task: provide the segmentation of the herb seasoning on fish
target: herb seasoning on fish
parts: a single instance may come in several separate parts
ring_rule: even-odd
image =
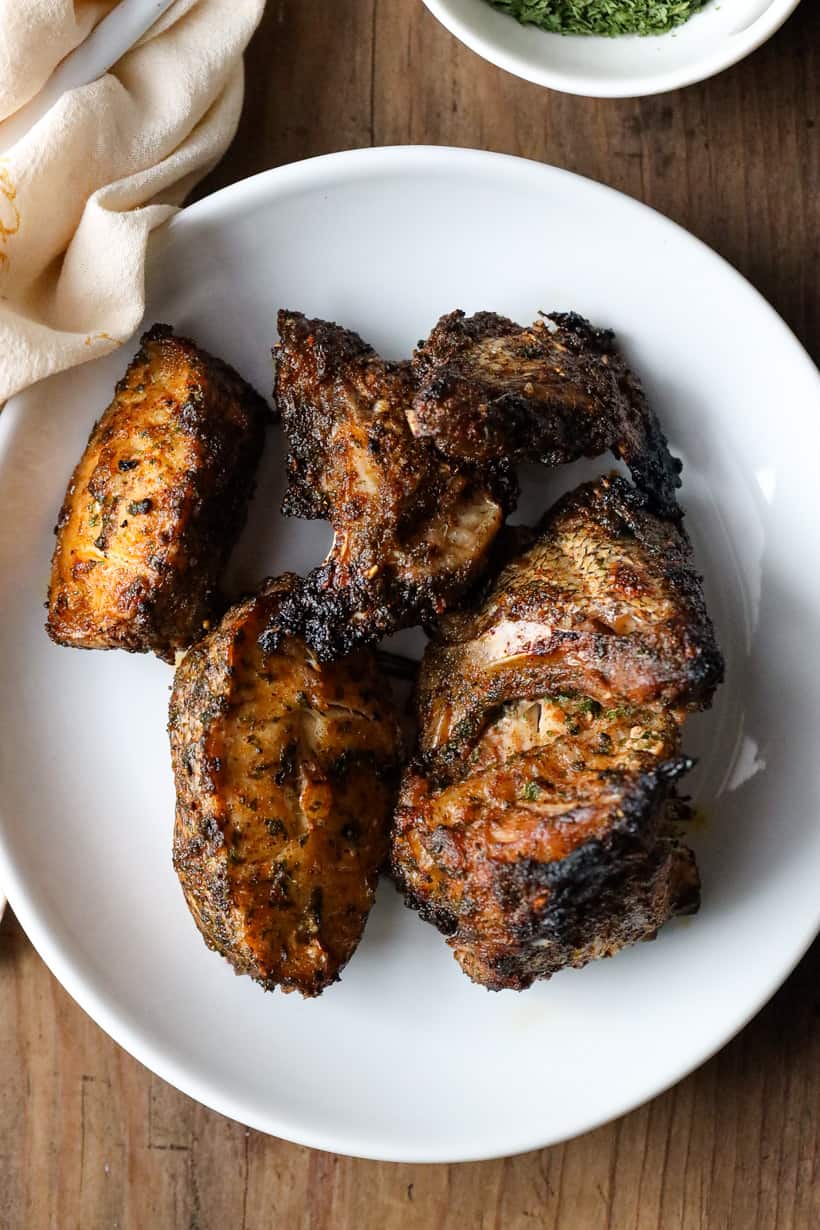
[[[521,24],[532,24],[550,32],[564,34],[596,35],[611,37],[628,34],[647,35],[662,34],[682,24],[703,7],[706,0],[489,0],[495,7],[517,19]]]

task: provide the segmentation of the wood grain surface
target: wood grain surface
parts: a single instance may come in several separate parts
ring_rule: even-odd
[[[198,1106],[157,1079],[117,1047],[77,1008],[46,970],[10,914],[0,926],[0,1230],[178,1230],[265,1230],[463,1230],[816,1230],[820,1223],[820,945],[815,945],[778,995],[736,1040],[691,1077],[641,1110],[568,1144],[507,1160],[460,1166],[412,1166],[370,1163],[314,1152],[259,1135]],[[645,100],[592,101],[546,92],[494,69],[457,44],[416,0],[272,0],[247,57],[247,100],[239,137],[198,195],[273,165],[350,146],[431,143],[494,149],[556,164],[609,183],[674,218],[723,254],[769,298],[815,356],[820,355],[820,3],[805,0],[781,33],[747,61],[704,85]]]

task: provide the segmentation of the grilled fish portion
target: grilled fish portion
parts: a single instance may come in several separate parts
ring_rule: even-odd
[[[686,711],[707,706],[723,672],[687,539],[678,522],[658,519],[625,481],[615,477],[584,486],[562,499],[543,521],[537,542],[505,568],[474,610],[448,615],[424,657],[418,691],[420,750],[405,772],[393,829],[391,866],[408,903],[443,931],[468,976],[492,989],[522,989],[568,965],[577,966],[654,934],[671,915],[698,908],[698,878],[693,855],[678,840],[675,823],[687,813],[675,795],[675,783],[691,765],[679,748]]]
[[[413,362],[419,385],[409,416],[415,435],[433,439],[445,456],[488,463],[502,457],[554,465],[611,451],[629,466],[636,484],[649,496],[655,508],[666,516],[677,515],[675,492],[680,483],[680,464],[669,452],[667,442],[638,382],[616,347],[612,331],[596,329],[576,313],[550,315],[525,328],[506,318],[487,311],[468,317],[460,310],[443,317],[416,351]]]
[[[693,566],[689,541],[680,523],[651,514],[641,496],[623,478],[609,477],[579,487],[556,504],[543,519],[536,543],[503,570],[477,609],[445,617],[424,658],[419,694],[422,751],[457,758],[483,723],[487,712],[509,701],[558,692],[587,696],[607,707],[656,703],[688,709],[706,708],[722,676],[723,664],[702,594],[701,580]]]
[[[567,966],[579,967],[640,940],[652,937],[670,916],[698,909],[698,876],[691,851],[678,843],[672,825],[671,790],[690,763],[684,758],[661,761],[645,771],[621,768],[613,756],[605,770],[563,764],[571,755],[571,739],[493,763],[449,785],[437,787],[421,771],[408,771],[396,816],[393,849],[394,869],[411,905],[444,933],[465,973],[490,989],[523,989]]]
[[[316,996],[337,979],[360,940],[373,901],[379,868],[386,857],[389,823],[401,754],[400,732],[391,705],[389,687],[368,651],[322,667],[304,643],[281,631],[275,652],[266,655],[258,643],[262,629],[274,626],[283,601],[297,601],[301,581],[287,575],[265,585],[257,595],[229,610],[218,627],[188,653],[177,670],[170,708],[169,730],[177,796],[173,860],[192,914],[207,944],[266,987]]]
[[[56,643],[83,648],[152,651],[169,661],[201,634],[203,622],[213,615],[215,594],[222,568],[243,524],[264,439],[266,404],[231,368],[163,325],[156,325],[142,338],[141,347],[116,389],[114,398],[96,425],[70,482],[57,525],[48,604],[47,632]]]
[[[309,575],[297,609],[286,605],[281,617],[311,644],[322,660],[330,660],[400,628],[432,619],[463,593],[484,568],[489,550],[517,493],[506,463],[485,467],[480,474],[471,465],[446,461],[429,440],[415,440],[406,421],[415,388],[409,363],[386,363],[356,334],[328,322],[306,319],[301,313],[281,311],[279,317],[275,397],[288,443],[288,490],[282,507],[284,514],[331,520],[335,540],[327,560]]]

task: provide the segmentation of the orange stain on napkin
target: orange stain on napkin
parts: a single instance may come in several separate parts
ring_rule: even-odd
[[[6,244],[9,237],[15,235],[19,229],[21,218],[16,202],[17,190],[10,176],[6,166],[0,162],[0,243]],[[8,254],[0,248],[0,267],[8,263]]]

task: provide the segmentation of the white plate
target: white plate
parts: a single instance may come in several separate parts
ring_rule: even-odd
[[[817,722],[820,684],[811,656],[820,636],[816,467],[820,449],[820,379],[796,340],[755,291],[713,253],[676,226],[623,195],[553,168],[490,154],[417,148],[359,151],[282,168],[221,192],[179,215],[153,250],[149,319],[168,319],[232,361],[263,389],[272,383],[268,356],[277,306],[295,306],[357,328],[389,355],[403,355],[445,310],[491,308],[529,321],[539,308],[576,309],[618,331],[685,463],[684,501],[729,671],[714,711],[691,722],[685,742],[702,757],[691,785],[708,821],[693,837],[704,876],[703,908],[695,919],[667,927],[657,941],[520,994],[489,994],[464,978],[440,936],[405,908],[385,881],[363,942],[340,983],[315,1002],[264,993],[205,948],[189,916],[170,864],[173,791],[164,729],[171,670],[153,658],[58,649],[42,628],[53,524],[67,477],[132,348],[43,385],[8,408],[0,419],[0,721],[0,876],[20,920],[54,973],[101,1026],[150,1068],[197,1099],[249,1125],[305,1144],[370,1157],[411,1161],[472,1159],[521,1151],[570,1137],[633,1107],[683,1076],[729,1038],[768,998],[808,946],[820,924]],[[284,522],[277,514],[283,463],[272,432],[250,523],[232,570],[234,585],[318,560],[328,538],[324,525]],[[549,474],[532,468],[524,511],[530,516],[603,462]]]
[[[571,94],[612,98],[646,96],[683,87],[714,75],[741,60],[771,38],[796,7],[800,0],[713,0],[682,25],[664,35],[652,37],[624,36],[613,38],[551,34],[531,25],[523,25],[483,0],[424,0],[428,8],[455,37],[488,61],[524,79]]]

